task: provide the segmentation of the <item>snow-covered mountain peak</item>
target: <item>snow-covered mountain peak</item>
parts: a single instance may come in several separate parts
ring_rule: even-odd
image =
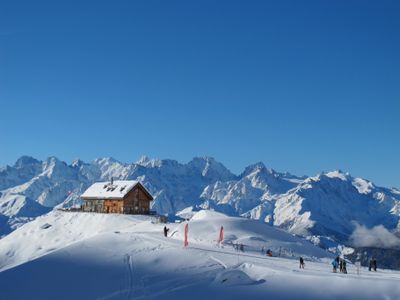
[[[333,171],[326,173],[322,173],[316,176],[310,177],[306,179],[300,184],[299,183],[298,188],[303,189],[307,189],[314,188],[321,189],[327,192],[334,191],[340,191],[340,193],[346,193],[351,190],[352,192],[356,191],[356,186],[353,185],[353,179],[348,173],[344,173],[339,171]]]
[[[188,164],[188,166],[199,171],[203,177],[207,177],[213,179],[217,179],[225,181],[235,178],[235,176],[222,164],[218,162],[212,157],[194,157]]]
[[[30,156],[21,156],[16,162],[14,165],[15,168],[22,168],[26,166],[35,165],[40,164],[41,162],[34,158]]]
[[[323,173],[317,176],[319,181],[334,182],[331,180],[339,180],[344,182],[345,183],[350,184],[356,188],[360,194],[366,194],[370,193],[375,189],[375,185],[371,182],[365,179],[352,177],[348,172],[344,172],[340,170],[337,170],[326,173]]]
[[[85,162],[80,159],[74,159],[71,164],[72,167],[77,168],[78,168],[85,164]]]
[[[47,158],[43,163],[44,168],[47,168],[49,166],[53,166],[59,163],[62,163],[58,158],[54,156],[51,156]]]
[[[118,164],[123,164],[116,159],[112,157],[104,157],[102,158],[98,158],[93,161],[93,163],[103,166],[107,165]]]
[[[136,164],[140,165],[144,165],[142,164],[146,165],[150,160],[150,159],[147,155],[143,155],[138,159],[140,160],[136,161]]]
[[[17,160],[14,166],[7,166],[0,169],[0,190],[6,189],[15,186],[22,184],[30,180],[35,176],[42,172],[42,163],[39,161],[27,156],[24,156]]]
[[[134,163],[136,164],[145,167],[152,167],[150,168],[159,167],[161,164],[161,160],[157,159],[152,159],[145,155],[142,155],[139,160]]]
[[[359,192],[359,193],[363,194],[367,194],[372,192],[375,188],[375,185],[371,182],[367,180],[360,178],[354,178],[353,181],[353,186],[355,186]]]
[[[125,179],[127,175],[128,171],[127,170],[128,166],[111,157],[107,157],[103,158],[100,158],[96,159],[91,163],[94,165],[98,167],[101,173],[101,180],[109,180],[112,178]]]
[[[336,170],[323,174],[321,174],[330,178],[338,178],[344,181],[351,179],[351,177],[349,173],[347,172],[343,172],[343,171],[339,169],[340,170]]]
[[[400,199],[385,188],[377,188],[370,182],[366,180],[358,178],[353,178],[349,174],[338,171],[334,171],[328,173],[308,178],[286,194],[279,196],[276,204],[275,213],[276,216],[274,224],[285,228],[291,231],[296,227],[303,229],[301,234],[305,234],[304,232],[325,236],[330,236],[337,240],[346,241],[354,228],[349,222],[353,220],[360,224],[371,227],[381,224],[392,231],[399,222],[398,209]],[[313,223],[300,219],[307,212],[311,213],[307,219]]]
[[[170,159],[162,159],[160,164],[160,168],[161,166],[165,167],[169,167],[179,166],[183,165],[176,160]]]
[[[329,184],[332,182],[342,181],[345,182],[351,182],[352,178],[349,173],[345,173],[340,170],[334,170],[336,171],[324,172],[323,172],[315,176],[313,176],[306,178],[303,182],[304,184],[309,185],[320,182],[322,185],[322,183]]]
[[[241,177],[245,177],[255,172],[266,171],[270,173],[274,172],[272,171],[267,169],[264,163],[262,162],[257,162],[257,163],[250,165],[249,166],[245,168],[244,172],[239,176]]]
[[[56,177],[60,178],[64,176],[70,176],[72,171],[73,170],[69,170],[70,168],[66,163],[61,161],[57,158],[53,156],[48,158],[43,162],[42,167],[42,175],[46,176],[50,178],[52,177]]]

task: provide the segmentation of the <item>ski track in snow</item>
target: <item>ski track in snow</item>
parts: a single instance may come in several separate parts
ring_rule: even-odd
[[[173,231],[169,237],[172,238],[175,234],[176,233],[179,231],[174,231],[174,233]]]
[[[220,260],[216,258],[211,255],[210,254],[209,258],[221,265],[224,269],[227,269],[227,265]]]
[[[125,263],[127,267],[127,281],[128,285],[127,286],[127,290],[125,299],[128,300],[132,299],[131,298],[131,295],[133,291],[133,268],[132,257],[130,254],[126,254],[125,257]]]

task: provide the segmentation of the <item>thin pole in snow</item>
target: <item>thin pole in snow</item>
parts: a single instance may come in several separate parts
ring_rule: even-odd
[[[187,247],[188,245],[188,223],[185,224],[184,240],[184,247]]]
[[[221,248],[222,246],[222,245],[224,238],[224,228],[225,227],[221,226],[218,240],[218,244]]]

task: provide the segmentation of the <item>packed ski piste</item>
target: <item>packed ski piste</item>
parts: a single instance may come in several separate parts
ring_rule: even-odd
[[[201,210],[175,222],[162,223],[157,217],[149,216],[52,211],[24,225],[0,240],[0,299],[303,299],[400,299],[400,272],[381,269],[375,258],[371,258],[370,265],[366,267],[351,263],[346,257],[330,253],[303,239],[261,222],[244,218],[232,217],[209,210]]]

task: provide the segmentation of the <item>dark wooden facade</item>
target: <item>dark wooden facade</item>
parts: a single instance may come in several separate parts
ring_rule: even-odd
[[[121,199],[97,199],[83,198],[83,204],[82,209],[86,212],[113,213],[130,214],[150,214],[150,202],[154,199],[140,183],[139,183],[131,190]]]

